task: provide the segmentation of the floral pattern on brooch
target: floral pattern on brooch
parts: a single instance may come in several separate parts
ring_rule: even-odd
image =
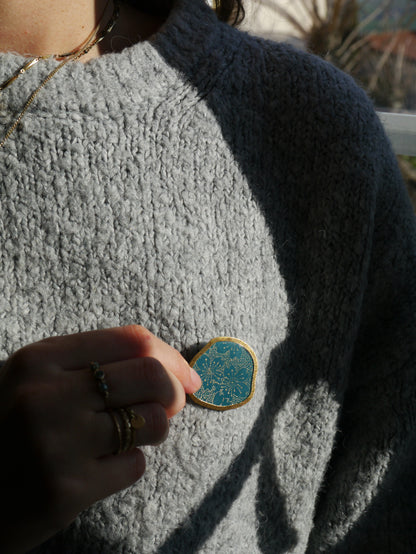
[[[202,387],[190,397],[197,403],[208,408],[219,410],[225,410],[239,407],[249,401],[254,393],[257,368],[257,359],[252,349],[243,341],[229,337],[219,337],[210,341],[193,359],[190,364],[198,373],[202,381]]]

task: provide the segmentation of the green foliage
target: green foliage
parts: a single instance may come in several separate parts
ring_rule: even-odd
[[[416,170],[416,156],[400,156],[400,158],[406,162]]]

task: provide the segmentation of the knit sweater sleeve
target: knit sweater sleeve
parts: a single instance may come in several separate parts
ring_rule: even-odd
[[[373,231],[369,242],[368,267],[365,276],[364,293],[359,318],[359,327],[340,413],[336,442],[316,507],[314,526],[309,543],[309,552],[381,552],[416,552],[416,533],[413,519],[416,508],[416,489],[414,475],[416,464],[416,433],[415,424],[416,388],[416,231],[415,218],[388,141],[381,130],[374,138],[377,142],[374,148],[377,170]]]
[[[288,371],[281,371],[280,378],[288,378],[297,391],[327,383],[335,400],[333,442],[322,456],[322,474],[319,491],[314,500],[314,515],[307,533],[308,553],[416,552],[416,532],[412,521],[416,508],[416,490],[414,478],[416,459],[415,409],[416,401],[416,220],[390,144],[370,101],[348,76],[314,57],[271,46],[265,73],[273,79],[266,101],[267,137],[274,137],[273,183],[276,211],[268,210],[293,307],[289,337],[285,345]],[[316,445],[324,427],[317,426],[303,442]],[[282,220],[291,231],[290,236],[284,234]],[[311,406],[318,413],[323,402]],[[311,456],[309,464],[321,471]],[[324,452],[324,442],[318,448]]]

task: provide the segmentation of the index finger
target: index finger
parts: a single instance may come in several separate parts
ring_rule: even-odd
[[[39,347],[43,354],[43,358],[47,357],[49,363],[53,362],[63,369],[72,370],[86,368],[91,361],[98,361],[101,365],[141,357],[151,357],[157,359],[163,366],[177,377],[187,393],[195,392],[201,385],[200,379],[196,372],[192,369],[178,351],[154,335],[144,327],[137,325],[90,331],[45,339],[38,343]]]

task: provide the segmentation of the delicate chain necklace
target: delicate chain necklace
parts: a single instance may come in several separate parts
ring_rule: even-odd
[[[83,41],[79,47],[68,53],[63,54],[42,56],[37,56],[33,58],[27,62],[13,75],[1,84],[0,85],[0,93],[4,90],[9,86],[21,76],[25,74],[29,69],[35,65],[41,60],[45,60],[49,58],[53,58],[59,60],[72,56],[81,51],[96,35],[101,25],[102,20],[109,4],[109,0],[108,1],[103,11],[103,14],[100,19],[97,25],[91,32],[89,36]]]
[[[17,127],[28,109],[44,86],[50,81],[61,68],[71,61],[76,61],[86,54],[95,46],[105,38],[105,36],[111,32],[119,17],[120,11],[120,0],[113,0],[114,6],[112,16],[102,31],[98,33],[101,23],[101,19],[96,28],[90,34],[80,47],[73,51],[68,53],[52,56],[39,56],[34,58],[28,62],[15,74],[0,85],[0,93],[28,70],[41,60],[52,57],[64,60],[52,71],[48,75],[32,93],[26,102],[21,112],[11,126],[7,131],[5,136],[0,143],[0,148],[3,148],[6,142]]]

